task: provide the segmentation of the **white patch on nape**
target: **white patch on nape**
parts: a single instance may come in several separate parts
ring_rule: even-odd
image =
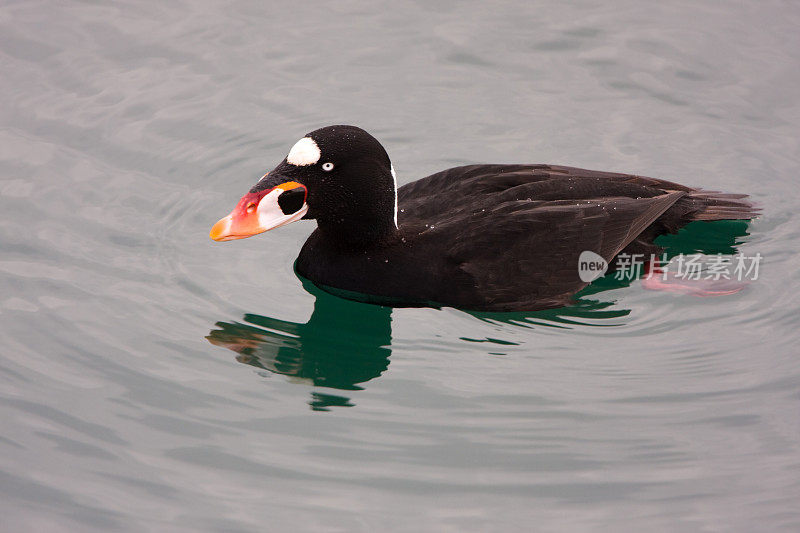
[[[392,164],[390,163],[391,174],[393,178],[394,184],[394,223],[396,228],[398,228],[398,194],[397,179],[395,170]]]
[[[321,152],[315,141],[309,137],[304,137],[295,143],[291,149],[287,157],[287,163],[298,166],[305,166],[315,164],[318,162],[321,156]]]

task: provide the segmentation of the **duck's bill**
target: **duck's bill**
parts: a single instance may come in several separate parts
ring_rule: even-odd
[[[304,186],[296,182],[285,182],[274,187],[256,192],[251,192],[243,196],[234,210],[227,216],[219,220],[211,229],[210,238],[216,241],[226,241],[246,238],[282,226],[300,219],[306,214],[308,207],[306,203],[307,191]]]

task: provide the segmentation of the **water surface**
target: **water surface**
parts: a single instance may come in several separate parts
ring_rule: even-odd
[[[5,2],[0,8],[0,348],[0,529],[7,531],[455,531],[476,530],[609,531],[739,531],[800,529],[800,403],[798,225],[800,9],[794,2],[669,2],[440,2],[380,6],[362,2],[270,4],[259,2]],[[402,184],[450,166],[479,162],[546,162],[651,175],[711,189],[751,193],[765,215],[748,226],[694,227],[667,242],[672,252],[763,254],[760,278],[735,295],[708,299],[646,290],[640,284],[602,280],[569,309],[487,316],[450,309],[389,309],[346,301],[303,287],[291,265],[313,223],[297,223],[255,238],[223,244],[210,242],[207,229],[306,132],[331,123],[360,124],[385,143]]]

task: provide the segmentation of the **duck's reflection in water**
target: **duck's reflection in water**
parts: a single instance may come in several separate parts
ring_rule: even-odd
[[[306,289],[316,296],[313,313],[307,323],[297,323],[254,314],[246,314],[241,322],[219,322],[206,338],[214,345],[225,347],[237,353],[236,361],[317,386],[341,390],[361,390],[362,384],[381,375],[388,368],[391,351],[391,308],[348,301],[328,294],[306,284]],[[326,410],[333,406],[352,406],[350,397],[314,390],[310,404],[313,410]]]
[[[327,410],[335,406],[353,406],[350,397],[330,390],[347,391],[361,390],[365,383],[379,376],[388,369],[391,352],[391,316],[392,308],[350,301],[322,292],[308,282],[303,286],[316,297],[313,313],[307,323],[298,323],[255,314],[245,314],[242,322],[219,322],[206,338],[214,345],[224,347],[236,352],[237,361],[270,373],[286,375],[292,380],[329,389],[312,391],[310,403],[313,410]],[[627,315],[631,311],[607,309],[614,303],[585,300],[572,307],[529,313],[470,313],[480,319],[528,326],[569,327],[581,324],[581,318],[607,318]],[[461,337],[465,341],[516,345],[518,343],[493,339],[476,339]]]
[[[342,390],[360,390],[362,384],[381,375],[388,368],[391,351],[391,308],[354,302],[330,295],[302,279],[304,288],[316,297],[313,314],[307,323],[296,323],[254,314],[244,315],[244,322],[219,322],[206,338],[213,344],[236,351],[238,361],[273,373],[281,374],[321,387]],[[612,302],[594,299],[593,295],[629,286],[631,280],[618,280],[609,273],[580,292],[571,306],[534,312],[502,313],[468,312],[479,320],[533,328],[543,327],[566,329],[588,326],[623,326],[631,311]],[[681,230],[680,234],[659,239],[669,258],[680,253],[733,254],[747,235],[747,223],[739,221],[709,223],[696,222]],[[310,404],[315,410],[326,410],[333,406],[352,406],[349,397],[314,390]],[[504,339],[461,337],[463,341],[511,345],[518,344]]]

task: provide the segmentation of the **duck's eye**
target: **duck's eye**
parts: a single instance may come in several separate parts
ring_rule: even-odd
[[[248,213],[252,213],[256,208],[256,204],[252,202],[250,202],[246,207],[247,214]]]
[[[334,166],[335,165],[331,162],[326,162],[324,163],[323,163],[321,168],[325,171],[329,171],[333,170]]]

